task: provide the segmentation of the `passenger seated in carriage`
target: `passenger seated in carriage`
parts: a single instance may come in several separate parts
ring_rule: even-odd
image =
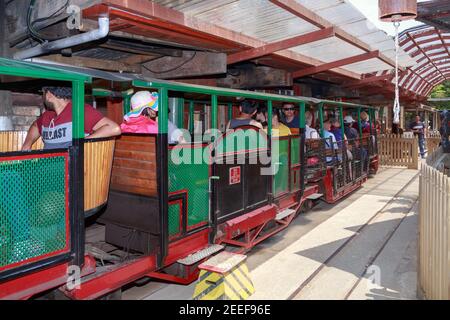
[[[347,145],[352,154],[352,158],[359,159],[364,162],[364,170],[366,170],[368,154],[367,150],[360,145],[360,136],[357,130],[353,126],[355,122],[351,115],[347,115],[344,119],[344,132],[349,142]]]
[[[325,119],[323,122],[323,137],[325,140],[325,149],[330,150],[332,150],[332,154],[335,154],[335,150],[339,149],[336,138],[333,133],[330,132],[332,123],[331,119]],[[333,162],[334,158],[334,155],[333,157],[329,156],[326,157],[326,162],[328,163]],[[338,160],[341,161],[342,157],[340,159],[338,154]]]
[[[272,116],[272,135],[275,137],[284,136],[288,136],[292,134],[290,129],[286,126],[280,121],[281,118],[279,109],[273,109]],[[260,122],[263,127],[265,132],[267,133],[268,125],[268,113],[266,109],[262,109],[260,110],[259,110],[257,115],[256,120]]]
[[[239,108],[240,112],[239,116],[235,118],[230,120],[227,125],[227,130],[234,129],[244,126],[253,126],[263,130],[263,127],[261,123],[253,119],[257,112],[257,104],[249,100],[245,100],[241,102]]]
[[[338,146],[340,150],[344,150],[343,149],[345,143],[346,149],[347,159],[351,161],[353,157],[351,152],[348,149],[348,142],[347,138],[345,134],[342,136],[341,123],[339,119],[335,118],[331,120],[332,126],[331,133],[335,136]]]
[[[337,142],[339,150],[338,155],[338,159],[340,162],[344,160],[348,162],[347,173],[348,176],[351,181],[352,179],[352,166],[351,162],[353,159],[353,155],[351,151],[349,150],[348,141],[345,133],[342,137],[341,123],[339,119],[336,118],[331,120],[332,126],[332,128],[331,132],[335,135]],[[344,147],[345,145],[346,156],[346,160],[343,159],[343,154]]]
[[[312,139],[320,139],[320,137],[316,129],[312,128],[313,115],[310,111],[306,111],[305,114],[305,137],[306,141]],[[307,158],[307,166],[314,166],[318,165],[320,161],[319,157],[315,156]]]
[[[49,149],[68,148],[72,143],[72,89],[69,87],[43,87],[43,93],[44,103],[46,110],[32,125],[28,131],[27,136],[22,147],[22,151],[30,151],[33,145],[41,136],[44,144],[44,149]],[[84,110],[85,134],[87,138],[103,138],[120,135],[121,133],[120,127],[113,121],[104,116],[90,105],[85,104]]]
[[[319,139],[320,137],[316,129],[312,128],[313,115],[312,114],[310,111],[306,111],[305,114],[305,122],[306,120],[305,129],[305,138],[308,139]]]
[[[358,131],[354,128],[353,129],[353,125],[355,122],[352,116],[351,115],[347,115],[344,119],[344,132],[347,139],[351,140],[355,140],[359,139],[359,135]]]
[[[137,133],[158,134],[158,93],[154,92],[152,93],[148,91],[141,91],[134,94],[131,99],[131,111],[124,116],[124,121],[121,125],[121,129],[123,133]],[[169,120],[168,123],[168,134],[169,144],[185,143],[182,131],[178,129],[176,125]]]
[[[364,111],[362,111],[360,115],[361,121],[360,125],[362,130],[362,133],[365,134],[370,134],[371,132],[371,128],[369,120],[369,118],[368,114]]]
[[[334,118],[331,121],[332,127],[331,132],[335,137],[337,141],[339,147],[342,148],[343,142],[345,140],[345,134],[344,137],[342,135],[341,124],[339,120],[340,119]]]
[[[284,103],[282,107],[283,112],[284,116],[283,123],[290,128],[299,128],[300,126],[300,121],[299,117],[295,115],[295,108],[294,104],[290,103]]]

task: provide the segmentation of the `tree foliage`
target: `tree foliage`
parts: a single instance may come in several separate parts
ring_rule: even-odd
[[[430,95],[431,98],[450,98],[450,81],[446,81],[436,86],[432,91]],[[439,109],[450,109],[450,101],[445,101],[447,102],[431,102],[429,103]]]

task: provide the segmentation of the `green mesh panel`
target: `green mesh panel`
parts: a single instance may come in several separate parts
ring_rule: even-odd
[[[291,165],[293,165],[294,166],[299,164],[300,162],[300,138],[298,137],[294,138],[291,138]]]
[[[209,197],[208,193],[209,183],[209,165],[203,161],[202,154],[207,147],[200,147],[195,149],[185,148],[175,148],[169,152],[169,192],[175,192],[183,190],[187,190],[188,194],[187,200],[188,222],[188,227],[196,225],[200,223],[208,221],[209,205]],[[169,225],[175,225],[176,222],[171,220],[179,219],[178,215],[169,215]],[[185,159],[176,162],[180,164],[173,163],[173,158],[178,159]],[[201,163],[196,164],[194,160]],[[195,153],[195,157],[190,156]]]
[[[274,170],[278,169],[273,178],[274,180],[274,195],[277,196],[285,192],[289,192],[289,166],[288,168],[289,160],[289,140],[278,140],[277,142],[274,138],[274,143],[279,143],[279,158],[278,160],[280,164],[278,165],[274,163]]]
[[[177,234],[181,232],[180,227],[181,229],[180,222],[180,216],[181,204],[177,202],[176,203],[170,204],[168,209],[169,219],[169,235],[172,236]]]
[[[0,162],[0,186],[1,190],[0,199],[0,268],[8,265],[55,252],[64,249],[66,245],[66,231],[65,218],[66,214],[65,183],[65,158],[61,156],[49,158],[39,158],[24,160],[4,161]]]

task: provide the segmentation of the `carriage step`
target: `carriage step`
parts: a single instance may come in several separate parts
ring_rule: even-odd
[[[315,193],[313,194],[312,194],[306,197],[306,199],[311,200],[316,200],[322,197],[324,195],[320,193]]]
[[[207,257],[208,257],[224,249],[224,245],[212,245],[208,247],[188,256],[179,260],[177,260],[178,263],[189,266],[195,264],[195,263],[200,261]]]
[[[277,220],[281,220],[292,214],[296,212],[295,210],[291,209],[286,209],[277,214],[276,218],[274,219]]]

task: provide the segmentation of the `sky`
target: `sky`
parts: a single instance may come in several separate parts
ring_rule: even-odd
[[[381,22],[378,17],[378,0],[346,0],[352,4],[360,11],[378,28],[385,31],[390,35],[393,36],[395,35],[395,30],[392,23]],[[400,32],[406,29],[420,25],[421,23],[414,20],[402,21],[400,27]],[[418,2],[424,2],[429,0],[418,0]]]

